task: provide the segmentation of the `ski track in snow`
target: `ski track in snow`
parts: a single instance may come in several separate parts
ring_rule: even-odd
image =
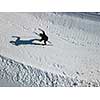
[[[26,64],[30,66],[29,71],[31,67],[33,69],[31,70],[39,71],[44,74],[48,73],[49,74],[53,77],[52,75],[59,75],[57,76],[57,80],[62,81],[61,83],[57,83],[57,85],[53,85],[52,81],[50,81],[51,86],[93,86],[94,83],[95,85],[94,86],[99,86],[100,72],[100,60],[99,62],[100,56],[100,32],[100,22],[92,20],[90,16],[89,15],[87,19],[84,13],[81,18],[78,14],[78,16],[71,15],[67,13],[62,15],[57,13],[56,14],[52,13],[0,13],[0,28],[1,26],[0,33],[0,54],[6,57],[1,56],[1,60],[3,58],[7,60],[10,63],[8,60],[13,61],[14,61],[14,68],[16,66],[17,67],[22,64],[18,63],[19,62],[25,64],[24,67],[27,68]],[[40,32],[40,31],[36,29],[40,27],[44,29],[48,35],[53,45],[54,46],[43,46],[45,47],[38,45],[23,45],[15,46],[8,42],[13,41],[17,40],[11,36],[17,36],[21,37],[22,40],[26,40],[34,38],[40,38],[33,33],[36,32]],[[32,76],[30,75],[33,73],[26,72],[28,76],[24,78],[26,79],[22,82],[22,78],[20,83],[19,79],[18,82],[12,78],[14,80],[9,80],[16,83],[8,83],[10,86],[14,84],[14,86],[40,86],[41,78],[39,80],[37,75],[36,77],[37,79],[33,79],[31,83],[30,81],[25,78],[29,78],[31,80]],[[7,72],[6,77],[13,77],[13,74],[10,75],[10,73],[5,71],[5,67],[2,71],[2,73],[6,74]],[[65,81],[69,81],[67,83],[61,80],[63,79],[58,77],[61,76],[65,75],[69,79],[64,78]],[[21,77],[23,76],[19,76],[16,72],[14,73],[15,77],[16,78]],[[74,79],[78,80],[78,81],[77,85],[71,85],[74,84]],[[1,62],[1,69],[5,64],[7,64],[2,61]],[[49,85],[45,83],[44,82],[42,86],[49,86]],[[11,69],[9,65],[8,64],[7,67],[10,71]],[[1,79],[5,76],[1,74]],[[23,71],[26,71],[24,70],[20,73],[25,74]],[[35,81],[37,80],[37,83],[32,82]],[[12,58],[8,59],[4,57]],[[8,85],[6,83],[6,81],[4,85]],[[95,18],[93,14],[93,19]],[[16,69],[16,67],[14,71],[18,70]],[[72,83],[69,82],[70,79]],[[1,86],[2,84],[3,80],[2,82],[1,80]],[[33,76],[36,74],[35,72]],[[47,76],[45,78],[49,76],[47,74]],[[24,81],[28,81],[25,83]]]

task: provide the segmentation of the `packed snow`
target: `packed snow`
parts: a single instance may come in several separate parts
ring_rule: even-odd
[[[0,86],[53,86],[51,87],[58,86],[100,86],[100,47],[100,17],[98,12],[98,14],[94,13],[39,13],[33,12],[35,13],[0,13],[0,68]],[[47,45],[43,46],[41,42],[35,40],[41,38],[35,33],[39,33],[42,32],[37,29],[40,28],[44,30],[48,36],[50,42],[47,42]],[[20,38],[19,42],[16,41],[17,37],[21,37]]]

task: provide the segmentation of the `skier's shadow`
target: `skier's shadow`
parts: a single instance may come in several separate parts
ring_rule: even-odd
[[[23,45],[42,45],[44,44],[38,43],[33,42],[36,41],[40,41],[40,39],[35,39],[23,40],[18,36],[12,36],[12,37],[17,39],[14,41],[10,41],[11,44],[16,46]]]

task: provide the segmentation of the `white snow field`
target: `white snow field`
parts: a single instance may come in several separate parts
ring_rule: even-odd
[[[79,87],[100,86],[100,18],[99,13],[49,13],[45,12],[39,13],[41,12],[27,13],[2,13],[4,12],[0,13],[0,86],[34,86],[46,86],[53,87],[64,86],[68,87],[75,86]],[[48,36],[50,41],[54,45],[51,45],[48,41],[48,45],[44,46],[41,45],[41,42],[37,41],[34,40],[36,39],[40,39],[40,37],[39,36],[35,34],[35,32],[39,33],[42,32],[37,29],[40,28],[44,30]],[[18,42],[16,37],[20,37],[20,38],[19,42]]]

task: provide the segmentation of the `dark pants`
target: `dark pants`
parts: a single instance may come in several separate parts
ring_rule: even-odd
[[[46,41],[48,40],[41,39],[39,40],[40,42],[44,41],[44,45],[46,45]]]

